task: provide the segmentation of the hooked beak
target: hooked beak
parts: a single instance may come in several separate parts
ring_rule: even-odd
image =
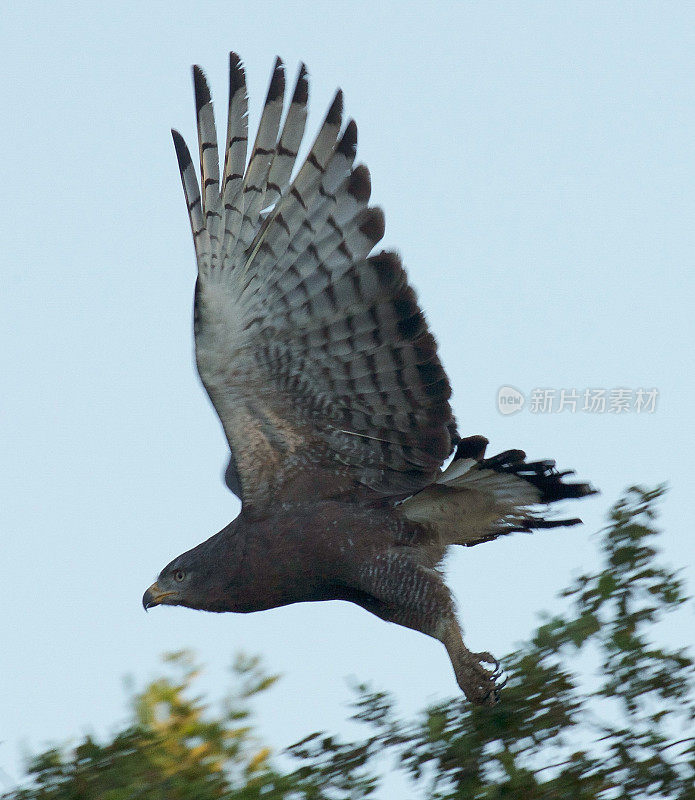
[[[163,592],[156,581],[147,589],[143,596],[142,601],[143,606],[146,612],[150,608],[164,603],[166,598],[176,594],[174,591]]]

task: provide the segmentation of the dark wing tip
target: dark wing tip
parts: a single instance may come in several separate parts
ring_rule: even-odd
[[[176,130],[172,128],[171,132],[179,165],[181,172],[185,170],[192,161],[189,150],[181,134]]]
[[[395,251],[391,250],[383,250],[371,257],[370,261],[376,265],[380,266],[385,265],[391,265],[393,269],[398,270],[402,269],[401,259],[399,254]]]
[[[266,100],[266,105],[276,100],[284,94],[285,86],[284,66],[282,60],[278,57],[276,57],[275,65],[271,79]]]
[[[305,105],[308,101],[308,75],[305,63],[300,63],[299,71],[292,99],[293,104],[294,103]]]
[[[385,232],[385,218],[384,213],[380,207],[373,207],[366,210],[364,217],[358,228],[364,236],[374,243],[372,246],[379,242],[383,237]]]
[[[437,354],[437,346],[435,338],[431,333],[428,332],[412,343],[413,348],[417,359],[417,363],[426,363],[436,358]]]
[[[340,126],[342,120],[343,106],[343,92],[339,89],[336,94],[326,116],[326,122]]]
[[[368,262],[374,267],[381,287],[392,295],[390,303],[396,318],[396,328],[398,339],[408,341],[415,341],[428,333],[425,318],[418,305],[416,293],[407,283],[407,277],[399,256],[395,251],[384,251],[368,257]],[[446,400],[451,393],[444,373],[443,382],[436,380],[430,387],[425,389],[427,396],[439,395]],[[436,355],[436,345],[432,337],[432,349]]]
[[[416,364],[416,368],[421,381],[425,385],[437,384],[441,381],[446,379],[446,374],[440,363],[431,361],[431,362]]]
[[[202,69],[199,65],[194,65],[192,69],[193,73],[195,99],[196,105],[196,109],[198,113],[203,106],[211,102],[211,96],[209,87],[204,73]]]
[[[438,427],[443,425],[447,427],[448,440],[448,447],[446,455],[448,456],[451,451],[451,432],[447,426],[452,422],[452,412],[448,401],[442,398],[438,401],[432,403],[425,411],[427,415],[428,423],[431,427]]]
[[[379,280],[382,286],[387,287],[394,287],[398,285],[403,277],[404,273],[399,255],[393,251],[382,250],[381,252],[369,257],[368,261],[375,269]]]
[[[423,313],[416,309],[412,314],[408,315],[403,312],[397,326],[398,332],[401,338],[407,341],[416,339],[424,333],[427,329],[427,325]]]
[[[435,398],[448,400],[451,396],[452,390],[445,372],[441,367],[443,376],[438,380],[423,385],[424,393],[430,398]],[[450,451],[450,440],[449,443],[449,447],[446,454]]]
[[[238,90],[245,87],[246,83],[245,78],[245,74],[242,61],[238,54],[234,52],[230,52],[229,57],[229,76],[230,100]]]
[[[351,173],[348,181],[347,190],[358,202],[367,202],[371,193],[371,180],[368,168],[364,165],[358,165]]]
[[[336,151],[344,155],[349,158],[354,159],[357,151],[357,126],[354,120],[350,119],[337,147]]]

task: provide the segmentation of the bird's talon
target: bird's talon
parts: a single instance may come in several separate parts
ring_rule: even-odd
[[[473,681],[464,681],[466,688],[462,685],[467,696],[471,701],[482,705],[493,706],[499,702],[501,689],[507,684],[507,677],[500,681],[504,673],[503,668],[499,661],[487,651],[479,653],[471,653],[472,658],[470,665]],[[483,664],[490,664],[494,667],[488,670]]]

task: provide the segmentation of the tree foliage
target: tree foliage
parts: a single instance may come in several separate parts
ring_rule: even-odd
[[[263,674],[256,660],[239,659],[235,671],[241,688],[214,712],[198,697],[191,697],[198,670],[185,652],[168,657],[179,678],[162,677],[133,698],[131,724],[105,744],[88,737],[72,750],[51,749],[33,759],[28,769],[31,786],[3,795],[4,800],[190,800],[271,798],[325,800],[374,797],[385,768],[406,772],[416,796],[435,799],[524,800],[637,800],[642,798],[695,799],[695,722],[694,663],[685,649],[662,648],[655,643],[654,626],[663,614],[685,603],[684,588],[678,574],[660,563],[656,546],[655,505],[663,489],[649,491],[634,487],[614,506],[601,540],[602,563],[598,571],[581,575],[563,594],[568,610],[562,615],[546,616],[530,641],[502,660],[509,678],[500,703],[492,709],[471,706],[458,697],[428,709],[413,721],[400,719],[388,694],[359,686],[353,718],[363,725],[364,735],[352,743],[326,733],[310,735],[287,750],[282,769],[256,738],[249,719],[248,699],[276,680]]]
[[[32,759],[27,768],[33,785],[2,796],[2,800],[192,800],[218,800],[231,797],[250,800],[261,797],[283,797],[288,781],[270,767],[270,750],[258,743],[250,723],[248,700],[277,681],[277,676],[268,676],[259,668],[259,659],[238,656],[233,666],[236,689],[214,710],[193,692],[200,670],[187,650],[164,656],[171,674],[156,680],[131,698],[131,723],[106,743],[99,743],[89,735],[74,749],[52,748]]]

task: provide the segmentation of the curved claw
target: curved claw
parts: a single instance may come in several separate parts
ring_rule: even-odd
[[[492,680],[496,680],[504,674],[504,670],[502,666],[498,663],[496,667],[491,676]],[[505,679],[505,684],[506,682],[506,677]]]
[[[453,665],[457,681],[467,698],[475,704],[493,706],[499,701],[500,691],[507,682],[506,678],[501,682],[504,672],[499,660],[487,651],[479,652],[470,652],[459,638],[455,645],[445,642]]]
[[[494,689],[490,693],[486,699],[486,700],[491,699],[490,705],[495,705],[499,702],[502,689],[507,685],[508,681],[508,676],[505,676],[503,680],[499,683],[496,683]],[[495,682],[503,673],[503,671],[500,669],[493,679]]]
[[[493,670],[484,670],[487,680],[492,686],[487,694],[483,695],[479,701],[484,705],[493,706],[499,702],[501,691],[507,683],[508,677],[505,676],[503,681],[497,683],[504,673],[503,668],[498,659],[487,652],[475,653],[475,655],[482,670],[482,663],[493,664]]]
[[[506,681],[493,689],[486,695],[484,699],[483,704],[489,706],[493,706],[498,704],[500,700],[501,695],[501,691],[504,686]]]
[[[498,670],[500,667],[500,663],[497,658],[487,651],[472,654],[479,660],[493,665],[493,672]]]

